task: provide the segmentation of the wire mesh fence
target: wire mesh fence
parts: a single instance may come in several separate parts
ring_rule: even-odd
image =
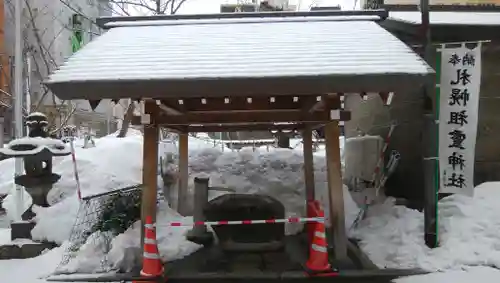
[[[111,248],[111,241],[114,236],[125,231],[132,224],[140,218],[140,189],[142,185],[135,185],[83,198],[79,208],[78,214],[70,235],[69,242],[66,246],[61,260],[53,274],[60,274],[75,273],[68,266],[77,256],[84,245],[89,245],[101,248],[104,256],[101,260],[99,269],[92,272],[105,272],[109,271],[109,266],[107,255]]]

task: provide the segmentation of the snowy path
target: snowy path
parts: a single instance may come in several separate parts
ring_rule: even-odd
[[[450,271],[439,273],[435,273],[424,275],[415,276],[394,280],[394,283],[470,283],[474,282],[481,283],[496,283],[500,281],[500,270],[487,267],[472,267],[465,270]]]
[[[0,260],[0,277],[6,282],[38,283],[47,282],[44,278],[54,271],[61,258],[62,252],[62,248],[56,248],[36,258],[21,260]],[[495,283],[499,282],[500,276],[500,270],[486,267],[471,267],[464,270],[451,271],[440,273],[436,273],[397,279],[392,282],[397,283],[469,283],[473,282],[488,283]]]
[[[8,219],[5,215],[1,215],[0,218],[0,229],[3,228],[9,228],[10,226],[9,220]]]
[[[47,282],[42,278],[53,272],[61,258],[62,254],[62,248],[57,248],[46,253],[38,257],[29,259],[0,260],[0,278],[6,282],[40,283]]]

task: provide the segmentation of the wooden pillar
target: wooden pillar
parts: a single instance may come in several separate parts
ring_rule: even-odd
[[[179,133],[179,168],[178,191],[178,195],[177,208],[178,212],[182,215],[187,215],[187,205],[188,183],[188,133]]]
[[[304,130],[302,135],[303,139],[303,145],[304,167],[304,176],[306,192],[306,198],[308,202],[315,199],[315,190],[314,169],[313,152],[312,147],[313,149],[312,142],[312,131],[311,127],[306,127]]]
[[[314,217],[317,215],[313,215],[313,211],[310,211],[309,203],[315,199],[315,190],[314,169],[314,165],[312,145],[312,128],[307,125],[302,134],[303,140],[304,173],[304,175],[306,198],[306,217]],[[308,235],[309,244],[311,245],[314,233],[315,223],[307,223],[306,227]]]
[[[331,229],[333,232],[333,239],[335,258],[338,260],[342,260],[347,258],[347,237],[345,223],[345,219],[343,195],[343,186],[341,174],[341,162],[339,141],[340,131],[338,121],[333,121],[325,125],[326,154],[327,160],[328,186],[329,198],[329,218]]]
[[[155,118],[153,117],[157,114],[156,107],[156,103],[147,101],[145,107],[145,112],[150,115],[150,123],[144,125],[143,156],[143,176],[142,180],[143,184],[141,203],[141,220],[144,225],[147,216],[151,216],[154,222],[156,221],[157,193],[158,183],[157,185],[158,165],[158,149],[159,127],[154,124]],[[141,244],[144,239],[144,229],[141,229]]]
[[[0,117],[0,148],[3,148],[4,146],[4,117]],[[2,114],[4,113],[0,113],[0,115]]]

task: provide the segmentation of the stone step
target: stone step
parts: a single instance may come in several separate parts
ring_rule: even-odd
[[[17,222],[13,222],[10,224],[11,232],[11,240],[22,239],[31,239],[31,231],[37,223],[26,221],[19,221]]]
[[[49,249],[54,249],[57,245],[53,243],[42,243],[34,242],[30,240],[26,239],[17,239],[8,244],[0,246],[0,260],[15,259],[23,259],[35,257],[41,255],[44,250]]]

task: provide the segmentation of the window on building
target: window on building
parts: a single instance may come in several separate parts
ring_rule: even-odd
[[[79,14],[73,14],[71,20],[72,33],[71,37],[71,41],[72,51],[73,53],[79,50],[83,44],[83,17]]]

